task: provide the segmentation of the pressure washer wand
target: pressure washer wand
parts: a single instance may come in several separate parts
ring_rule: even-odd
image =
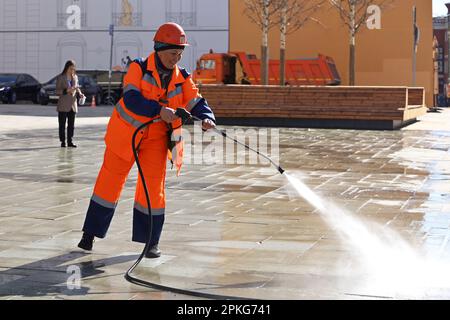
[[[235,139],[227,135],[225,131],[224,130],[220,130],[215,127],[211,129],[218,134],[223,136],[225,138],[233,141],[237,144],[244,146],[247,149],[252,151],[256,153],[260,156],[266,159],[277,169],[280,174],[284,174],[285,170],[281,168],[281,166],[277,164],[271,159],[266,155]],[[191,119],[199,121],[203,121],[201,119],[193,115],[186,110],[182,108],[178,108],[175,113],[177,116],[181,118],[183,122],[187,121],[187,120]]]

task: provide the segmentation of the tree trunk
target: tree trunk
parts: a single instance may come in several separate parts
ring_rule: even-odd
[[[350,86],[354,86],[356,81],[355,76],[356,54],[355,56],[356,36],[356,7],[355,3],[351,3],[350,8],[350,20],[351,24],[350,31],[350,48],[349,69],[349,84]]]
[[[280,84],[281,86],[285,86],[286,84],[286,71],[285,73],[286,67],[285,50],[284,48],[280,48]]]
[[[269,71],[268,69],[269,67],[269,58],[268,41],[269,23],[268,18],[269,20],[269,2],[268,0],[264,0],[264,6],[263,10],[264,18],[262,46],[261,69],[261,81],[263,85],[268,85],[269,79],[268,75]]]
[[[262,45],[261,48],[261,69],[260,84],[262,85],[266,85],[267,83],[266,79],[267,69],[267,64],[265,63],[267,59],[266,60],[267,54],[267,46]]]
[[[285,74],[286,69],[285,58],[286,44],[287,22],[287,8],[285,5],[282,9],[281,33],[280,36],[280,68],[279,66],[280,72],[280,86],[284,86],[286,82],[286,72]]]
[[[355,76],[355,69],[356,59],[355,37],[353,34],[351,37],[350,46],[350,50],[349,69],[349,84],[350,86],[354,86],[356,81]]]

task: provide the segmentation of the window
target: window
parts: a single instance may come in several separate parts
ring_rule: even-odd
[[[16,82],[17,78],[17,75],[5,74],[1,74],[0,77],[0,83]]]
[[[49,80],[47,84],[57,85],[56,84],[57,77],[55,77],[53,78],[50,80]]]
[[[438,47],[438,59],[443,59],[443,55],[444,51],[442,47]]]
[[[185,27],[190,26],[197,26],[197,0],[166,0],[166,21],[172,21],[177,23]]]
[[[88,86],[92,86],[92,81],[91,77],[87,76],[84,78],[85,85]]]
[[[114,26],[123,27],[143,27],[142,18],[142,0],[114,0],[113,5],[112,22]]]
[[[84,76],[80,76],[79,74],[78,79],[78,84],[81,86],[85,86],[87,83],[88,82],[86,77]]]
[[[94,81],[91,76],[83,75],[79,76],[79,85],[82,86],[93,86],[95,85]]]
[[[32,85],[33,83],[32,78],[28,75],[24,75],[24,80],[26,85]]]
[[[24,76],[26,84],[31,86],[32,85],[36,85],[38,83],[37,80],[35,80],[32,76],[28,75],[26,75]]]
[[[214,70],[215,68],[215,60],[201,60],[200,63],[200,69],[203,70]]]
[[[19,75],[17,78],[16,82],[19,84],[20,82],[20,84],[24,84],[25,83],[25,79],[24,75]]]
[[[87,27],[87,10],[86,12],[87,5],[86,0],[56,0],[57,6],[57,27],[62,28],[67,28],[67,23],[71,20],[73,16],[73,12],[71,13],[67,13],[67,9],[71,6],[74,5],[78,6],[81,10],[81,14],[80,19],[82,29],[83,28]]]

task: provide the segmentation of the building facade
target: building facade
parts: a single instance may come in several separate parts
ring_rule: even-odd
[[[418,46],[415,72],[416,86],[425,87],[427,94],[426,105],[433,105],[433,83],[434,79],[433,64],[433,35],[432,4],[431,0],[394,0],[390,6],[381,10],[380,14],[379,25],[374,28],[363,27],[356,37],[356,85],[381,86],[414,86],[413,65],[414,39],[413,16],[413,6],[417,7],[417,25],[420,30],[420,37]],[[340,18],[339,13],[327,3],[313,16],[321,23],[310,22],[300,30],[288,35],[286,56],[290,59],[316,57],[318,53],[330,56],[334,59],[344,85],[349,83],[349,31]],[[254,53],[260,58],[261,32],[243,13],[245,8],[244,1],[238,0],[230,0],[230,50]],[[274,27],[270,30],[269,39],[270,58],[279,60],[279,49],[280,33],[278,28]]]
[[[109,25],[114,24],[113,68],[118,69],[126,67],[128,55],[131,59],[148,55],[153,49],[153,37],[158,26],[167,21],[178,22],[186,29],[191,46],[187,48],[181,64],[192,72],[199,56],[213,48],[214,52],[243,51],[256,54],[260,58],[261,32],[244,14],[244,1],[239,0],[44,0],[0,0],[0,72],[28,72],[41,81],[46,81],[60,72],[66,59],[75,59],[79,69],[109,69],[110,49],[111,38],[109,34]],[[432,4],[430,0],[394,0],[390,6],[381,10],[377,28],[363,28],[356,36],[356,84],[374,86],[423,86],[427,90],[427,105],[432,105],[434,76],[433,65],[433,31]],[[308,23],[304,28],[287,36],[287,59],[314,57],[319,53],[331,56],[335,61],[344,85],[349,81],[349,41],[348,30],[340,19],[338,12],[326,5],[313,16],[321,23]],[[279,30],[275,26],[269,34],[269,54],[272,59],[279,59]],[[417,6],[417,24],[420,30],[420,40],[417,48],[415,68],[413,68],[414,34],[412,11],[413,6]],[[445,64],[447,59],[444,45],[442,68],[447,71]]]
[[[438,89],[439,95],[446,95],[446,88],[448,81],[449,72],[448,55],[449,51],[448,32],[448,17],[437,17],[433,19],[433,33],[437,41],[437,56],[436,58],[438,74]]]
[[[159,25],[167,21],[177,22],[185,28],[191,46],[186,49],[181,65],[189,70],[195,69],[196,61],[200,55],[212,49],[219,52],[228,50],[228,0],[223,0],[89,0],[0,0],[0,65],[0,72],[25,72],[34,76],[43,83],[61,71],[66,60],[73,59],[77,62],[77,69],[109,69],[111,40],[109,26],[114,24],[113,69],[125,68],[128,56],[132,59],[148,55],[153,49],[153,37]]]

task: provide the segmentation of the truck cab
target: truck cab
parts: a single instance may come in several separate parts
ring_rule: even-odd
[[[197,62],[197,67],[194,74],[194,81],[198,83],[205,84],[226,84],[235,83],[235,66],[237,58],[231,55],[223,53],[211,53],[203,55]]]

